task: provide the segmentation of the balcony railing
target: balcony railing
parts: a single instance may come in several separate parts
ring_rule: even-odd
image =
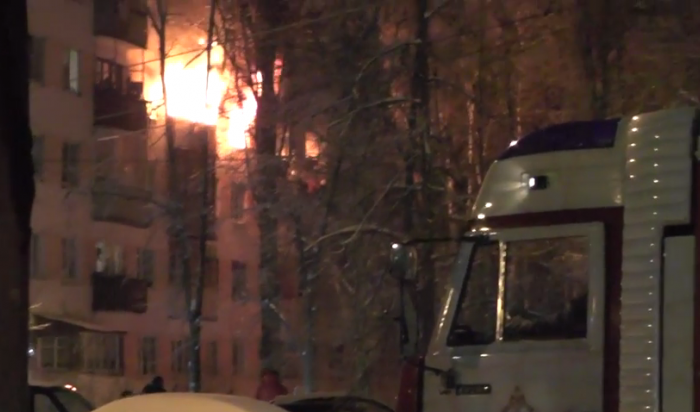
[[[107,83],[103,84],[99,83],[94,85],[94,124],[98,126],[111,127],[129,131],[135,131],[144,130],[148,127],[149,121],[147,102],[142,99],[143,84],[135,82],[128,81],[125,92],[116,89]]]
[[[100,179],[93,184],[92,191],[92,219],[95,221],[118,223],[140,228],[146,228],[151,225],[153,218],[152,214],[148,207],[149,206],[152,193],[147,190],[124,185],[116,181],[109,179]]]
[[[146,48],[148,39],[148,19],[146,7],[141,0],[95,0],[94,5],[94,35],[109,37],[125,41],[141,48]]]
[[[95,272],[92,276],[92,311],[145,313],[148,305],[148,281],[141,279],[132,278],[122,275],[116,275]]]

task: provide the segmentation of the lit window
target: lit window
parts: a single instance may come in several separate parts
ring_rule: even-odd
[[[76,50],[72,49],[68,49],[65,54],[64,69],[64,88],[76,94],[80,94],[80,53]]]

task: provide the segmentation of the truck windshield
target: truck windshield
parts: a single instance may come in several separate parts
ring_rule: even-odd
[[[588,249],[590,241],[586,236],[570,236],[519,240],[499,243],[495,242],[472,246],[468,243],[461,253],[471,253],[471,262],[464,275],[454,320],[447,339],[448,346],[486,345],[499,340],[505,341],[581,339],[587,336],[588,283],[589,269]]]

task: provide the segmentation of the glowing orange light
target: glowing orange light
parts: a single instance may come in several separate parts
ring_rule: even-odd
[[[252,90],[244,85],[240,85],[240,93],[235,89],[234,76],[226,69],[222,69],[224,60],[224,51],[222,47],[213,42],[211,57],[211,71],[207,74],[207,63],[206,52],[198,56],[190,54],[167,58],[165,70],[165,82],[167,97],[167,110],[169,116],[193,122],[216,126],[219,151],[225,153],[250,147],[250,128],[254,124],[257,107],[257,103]],[[152,102],[155,107],[161,106],[163,101],[161,78],[146,79],[144,94],[146,99]],[[155,120],[164,115],[164,110],[160,109],[151,114]],[[204,45],[206,41],[199,38],[199,44]]]

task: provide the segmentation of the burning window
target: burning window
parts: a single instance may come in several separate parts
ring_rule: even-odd
[[[587,237],[568,237],[563,238],[537,239],[511,242],[507,243],[504,307],[504,322],[503,339],[507,341],[569,339],[585,338],[587,333],[588,280],[589,274],[589,243]]]

